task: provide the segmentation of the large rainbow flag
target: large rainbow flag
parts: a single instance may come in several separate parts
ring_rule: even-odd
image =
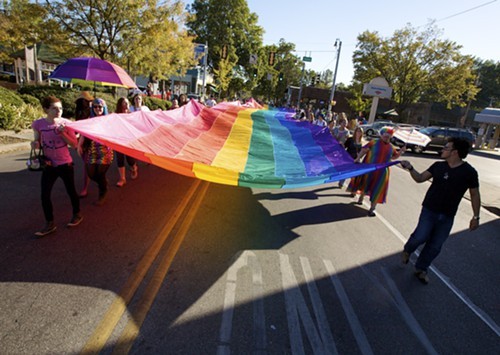
[[[193,100],[179,109],[168,111],[136,112],[129,114],[112,114],[71,123],[68,127],[115,150],[143,161],[180,174],[226,185],[266,188],[292,188],[323,184],[367,173],[394,164],[355,164],[353,160],[331,135],[327,129],[304,122],[293,120],[291,112],[265,109],[253,101],[243,105],[236,103],[221,103],[212,108],[208,108]]]

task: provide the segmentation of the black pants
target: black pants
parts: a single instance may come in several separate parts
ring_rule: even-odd
[[[74,180],[74,167],[72,163],[66,164],[55,167],[49,166],[44,169],[42,173],[41,184],[41,197],[44,214],[46,221],[51,222],[54,220],[53,211],[53,206],[51,200],[51,193],[56,180],[60,177],[63,181],[67,192],[72,204],[73,214],[78,214],[80,211],[80,202],[79,197],[76,191]]]
[[[99,197],[103,197],[107,192],[107,187],[108,183],[107,182],[106,173],[111,165],[108,164],[87,164],[87,173],[90,179],[94,181],[98,184],[99,193]]]
[[[125,157],[127,162],[130,167],[134,166],[136,163],[136,162],[135,158],[128,156],[127,156],[122,153],[116,152],[115,150],[117,162],[117,166],[120,168],[125,166]]]

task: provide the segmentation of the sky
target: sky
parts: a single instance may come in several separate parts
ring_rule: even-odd
[[[350,84],[353,75],[352,56],[355,49],[358,35],[366,30],[378,32],[381,37],[386,38],[391,37],[395,30],[402,29],[409,23],[413,26],[423,29],[430,20],[436,20],[436,26],[443,31],[439,39],[452,41],[462,46],[461,53],[465,55],[472,55],[484,60],[500,61],[500,0],[421,0],[417,1],[399,0],[346,0],[247,0],[250,11],[258,14],[258,23],[265,31],[263,38],[264,45],[277,44],[281,38],[295,44],[298,56],[302,57],[306,55],[312,57],[312,62],[306,64],[306,68],[319,72],[329,69],[334,71],[336,62],[335,40],[339,39],[342,43],[337,74],[337,83]]]

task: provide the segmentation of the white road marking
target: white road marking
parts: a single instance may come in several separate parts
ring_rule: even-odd
[[[305,351],[299,321],[300,318],[314,354],[326,354],[335,349],[335,345],[330,330],[323,307],[316,305],[314,311],[322,314],[316,317],[317,324],[314,323],[298,284],[289,261],[288,255],[279,253],[283,289],[285,298],[291,350],[292,354],[305,354]],[[315,296],[311,296],[311,301],[315,302]],[[329,335],[324,334],[328,330]],[[323,332],[321,337],[319,332]]]
[[[381,268],[382,273],[389,288],[389,296],[405,321],[411,330],[416,336],[429,354],[438,355],[438,352],[434,348],[431,342],[417,320],[414,316],[410,308],[399,291],[396,285],[385,268]],[[366,268],[362,268],[363,270],[377,286],[379,286],[385,291],[387,290],[381,286],[372,274],[370,274]]]
[[[265,352],[267,341],[266,339],[265,324],[263,282],[261,267],[257,260],[256,254],[250,251],[244,251],[231,266],[228,271],[226,285],[221,325],[219,335],[219,343],[217,350],[217,355],[227,355],[231,353],[230,348],[233,315],[234,313],[237,282],[237,274],[239,270],[245,267],[249,267],[252,273],[253,295],[253,320],[254,352]]]
[[[314,312],[315,317],[317,321],[321,337],[325,346],[325,350],[327,354],[338,354],[338,353],[326,315],[320,295],[317,288],[311,267],[308,258],[300,256],[300,259],[310,297]]]
[[[434,266],[430,266],[429,270],[433,272],[462,302],[466,305],[489,327],[494,331],[496,335],[500,337],[500,328],[492,318],[484,311],[479,307],[472,302],[468,297],[449,280],[449,278],[442,273]],[[384,218],[377,212],[377,216],[384,225],[399,239],[404,245],[407,241],[401,233],[394,227]],[[413,253],[419,257],[419,252],[418,250]]]
[[[351,303],[350,302],[346,292],[340,280],[336,274],[336,271],[331,261],[329,260],[322,260],[325,266],[341,303],[345,313],[361,352],[364,354],[373,354],[373,352],[363,329]]]

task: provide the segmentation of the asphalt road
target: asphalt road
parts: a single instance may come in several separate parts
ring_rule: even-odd
[[[403,268],[398,264],[401,248],[416,224],[421,202],[428,185],[414,183],[406,171],[392,167],[389,202],[377,208],[377,218],[366,217],[367,206],[356,206],[345,191],[332,185],[296,190],[256,190],[211,184],[187,178],[147,165],[141,164],[138,181],[130,181],[121,189],[112,186],[107,204],[100,208],[92,205],[98,194],[94,184],[88,198],[82,200],[83,224],[72,230],[64,227],[71,217],[70,204],[59,181],[53,193],[58,232],[37,241],[32,234],[44,223],[39,198],[39,174],[25,170],[26,151],[0,155],[0,220],[2,228],[0,245],[0,354],[104,353],[167,354],[244,353],[293,354],[301,353],[380,354],[497,354],[500,347],[500,310],[498,301],[500,220],[493,209],[482,209],[480,230],[469,232],[467,227],[472,211],[467,199],[461,204],[450,239],[434,265],[429,286],[420,284],[413,275],[411,264]],[[472,155],[470,161],[480,172],[482,194],[496,193],[500,160]],[[407,156],[418,169],[423,169],[436,159],[435,155]],[[112,168],[109,175],[111,183],[117,179],[116,168]]]

